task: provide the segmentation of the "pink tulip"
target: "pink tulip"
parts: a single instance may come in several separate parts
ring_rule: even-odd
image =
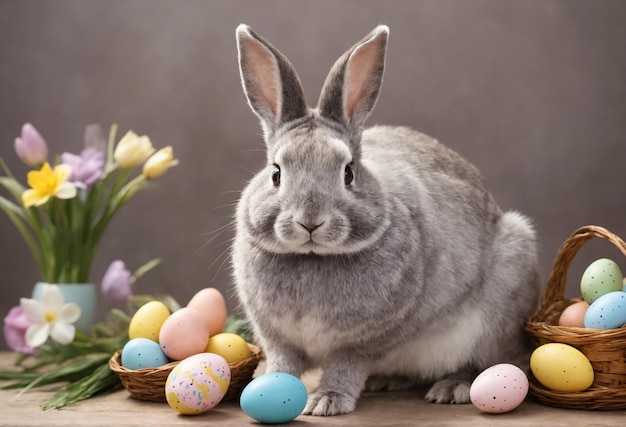
[[[36,350],[26,344],[25,334],[27,329],[33,322],[24,312],[20,305],[12,308],[4,319],[4,332],[6,343],[10,349],[27,354],[33,354]]]
[[[46,142],[34,126],[29,123],[25,123],[22,128],[21,137],[15,138],[14,148],[19,158],[27,165],[33,167],[39,167],[47,161],[48,153],[48,148]]]

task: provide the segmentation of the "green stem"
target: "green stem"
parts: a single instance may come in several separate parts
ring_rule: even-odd
[[[150,270],[160,264],[161,260],[160,258],[155,258],[137,269],[134,273],[131,278],[132,282],[134,282]]]
[[[8,200],[1,196],[0,197],[0,209],[2,209],[13,223],[24,240],[29,250],[40,273],[41,274],[45,269],[41,246],[38,246],[33,234],[32,228],[28,227],[25,221],[24,213],[18,207]]]

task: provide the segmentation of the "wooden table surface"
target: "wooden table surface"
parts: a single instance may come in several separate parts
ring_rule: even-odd
[[[528,400],[511,413],[497,415],[483,414],[471,405],[442,405],[430,404],[424,401],[424,389],[398,392],[365,393],[360,399],[356,411],[351,414],[332,417],[300,416],[289,424],[295,427],[326,425],[331,426],[546,426],[554,427],[565,426],[624,425],[626,421],[626,411],[600,412],[551,408]],[[58,410],[41,411],[40,404],[51,397],[56,387],[43,387],[18,396],[16,390],[0,391],[0,426],[23,426],[44,427],[67,426],[136,426],[149,427],[172,426],[216,426],[221,427],[261,425],[244,414],[236,401],[224,402],[205,414],[194,416],[180,416],[166,404],[135,400],[124,390],[98,396]],[[11,368],[15,355],[11,353],[0,353],[0,369]],[[303,379],[307,385],[313,387],[316,380],[315,374]]]

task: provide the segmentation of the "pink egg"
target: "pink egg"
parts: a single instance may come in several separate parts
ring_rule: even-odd
[[[187,306],[198,310],[207,320],[209,324],[210,335],[212,336],[222,332],[227,318],[227,306],[224,298],[221,292],[215,288],[206,288],[199,291],[192,297]]]
[[[208,323],[203,315],[193,308],[186,307],[178,310],[169,316],[162,325],[159,334],[159,343],[164,353],[170,358],[174,360],[180,360],[196,354],[204,352],[209,339],[209,328]]]
[[[560,317],[558,322],[559,326],[572,327],[578,327],[583,328],[585,315],[590,304],[585,301],[580,301],[575,303],[574,303],[565,308]]]
[[[491,413],[502,413],[510,411],[519,406],[524,400],[528,392],[529,386],[528,379],[522,370],[515,365],[503,363],[488,368],[478,375],[472,384],[470,390],[470,398],[472,403],[481,411]]]

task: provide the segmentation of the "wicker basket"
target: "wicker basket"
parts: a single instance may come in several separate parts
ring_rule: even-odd
[[[162,402],[166,401],[165,392],[165,385],[168,375],[179,362],[175,361],[159,367],[153,368],[134,370],[129,370],[121,365],[121,350],[118,350],[109,361],[109,365],[112,371],[117,373],[122,383],[133,398],[143,400]],[[227,392],[222,401],[232,400],[238,398],[242,390],[250,381],[257,366],[263,355],[261,349],[248,343],[251,353],[251,357],[242,361],[230,364],[229,365],[231,372],[231,381]]]
[[[601,227],[595,226],[585,226],[574,232],[560,247],[539,309],[527,323],[527,330],[537,346],[553,342],[571,345],[581,351],[590,361],[594,370],[594,382],[590,388],[582,392],[555,392],[544,387],[533,377],[530,382],[530,393],[544,404],[565,408],[596,410],[626,409],[626,328],[603,330],[557,326],[560,315],[567,306],[581,300],[581,298],[564,299],[567,272],[574,257],[581,247],[589,240],[595,237],[605,239],[612,243],[626,256],[626,243],[616,235]]]

